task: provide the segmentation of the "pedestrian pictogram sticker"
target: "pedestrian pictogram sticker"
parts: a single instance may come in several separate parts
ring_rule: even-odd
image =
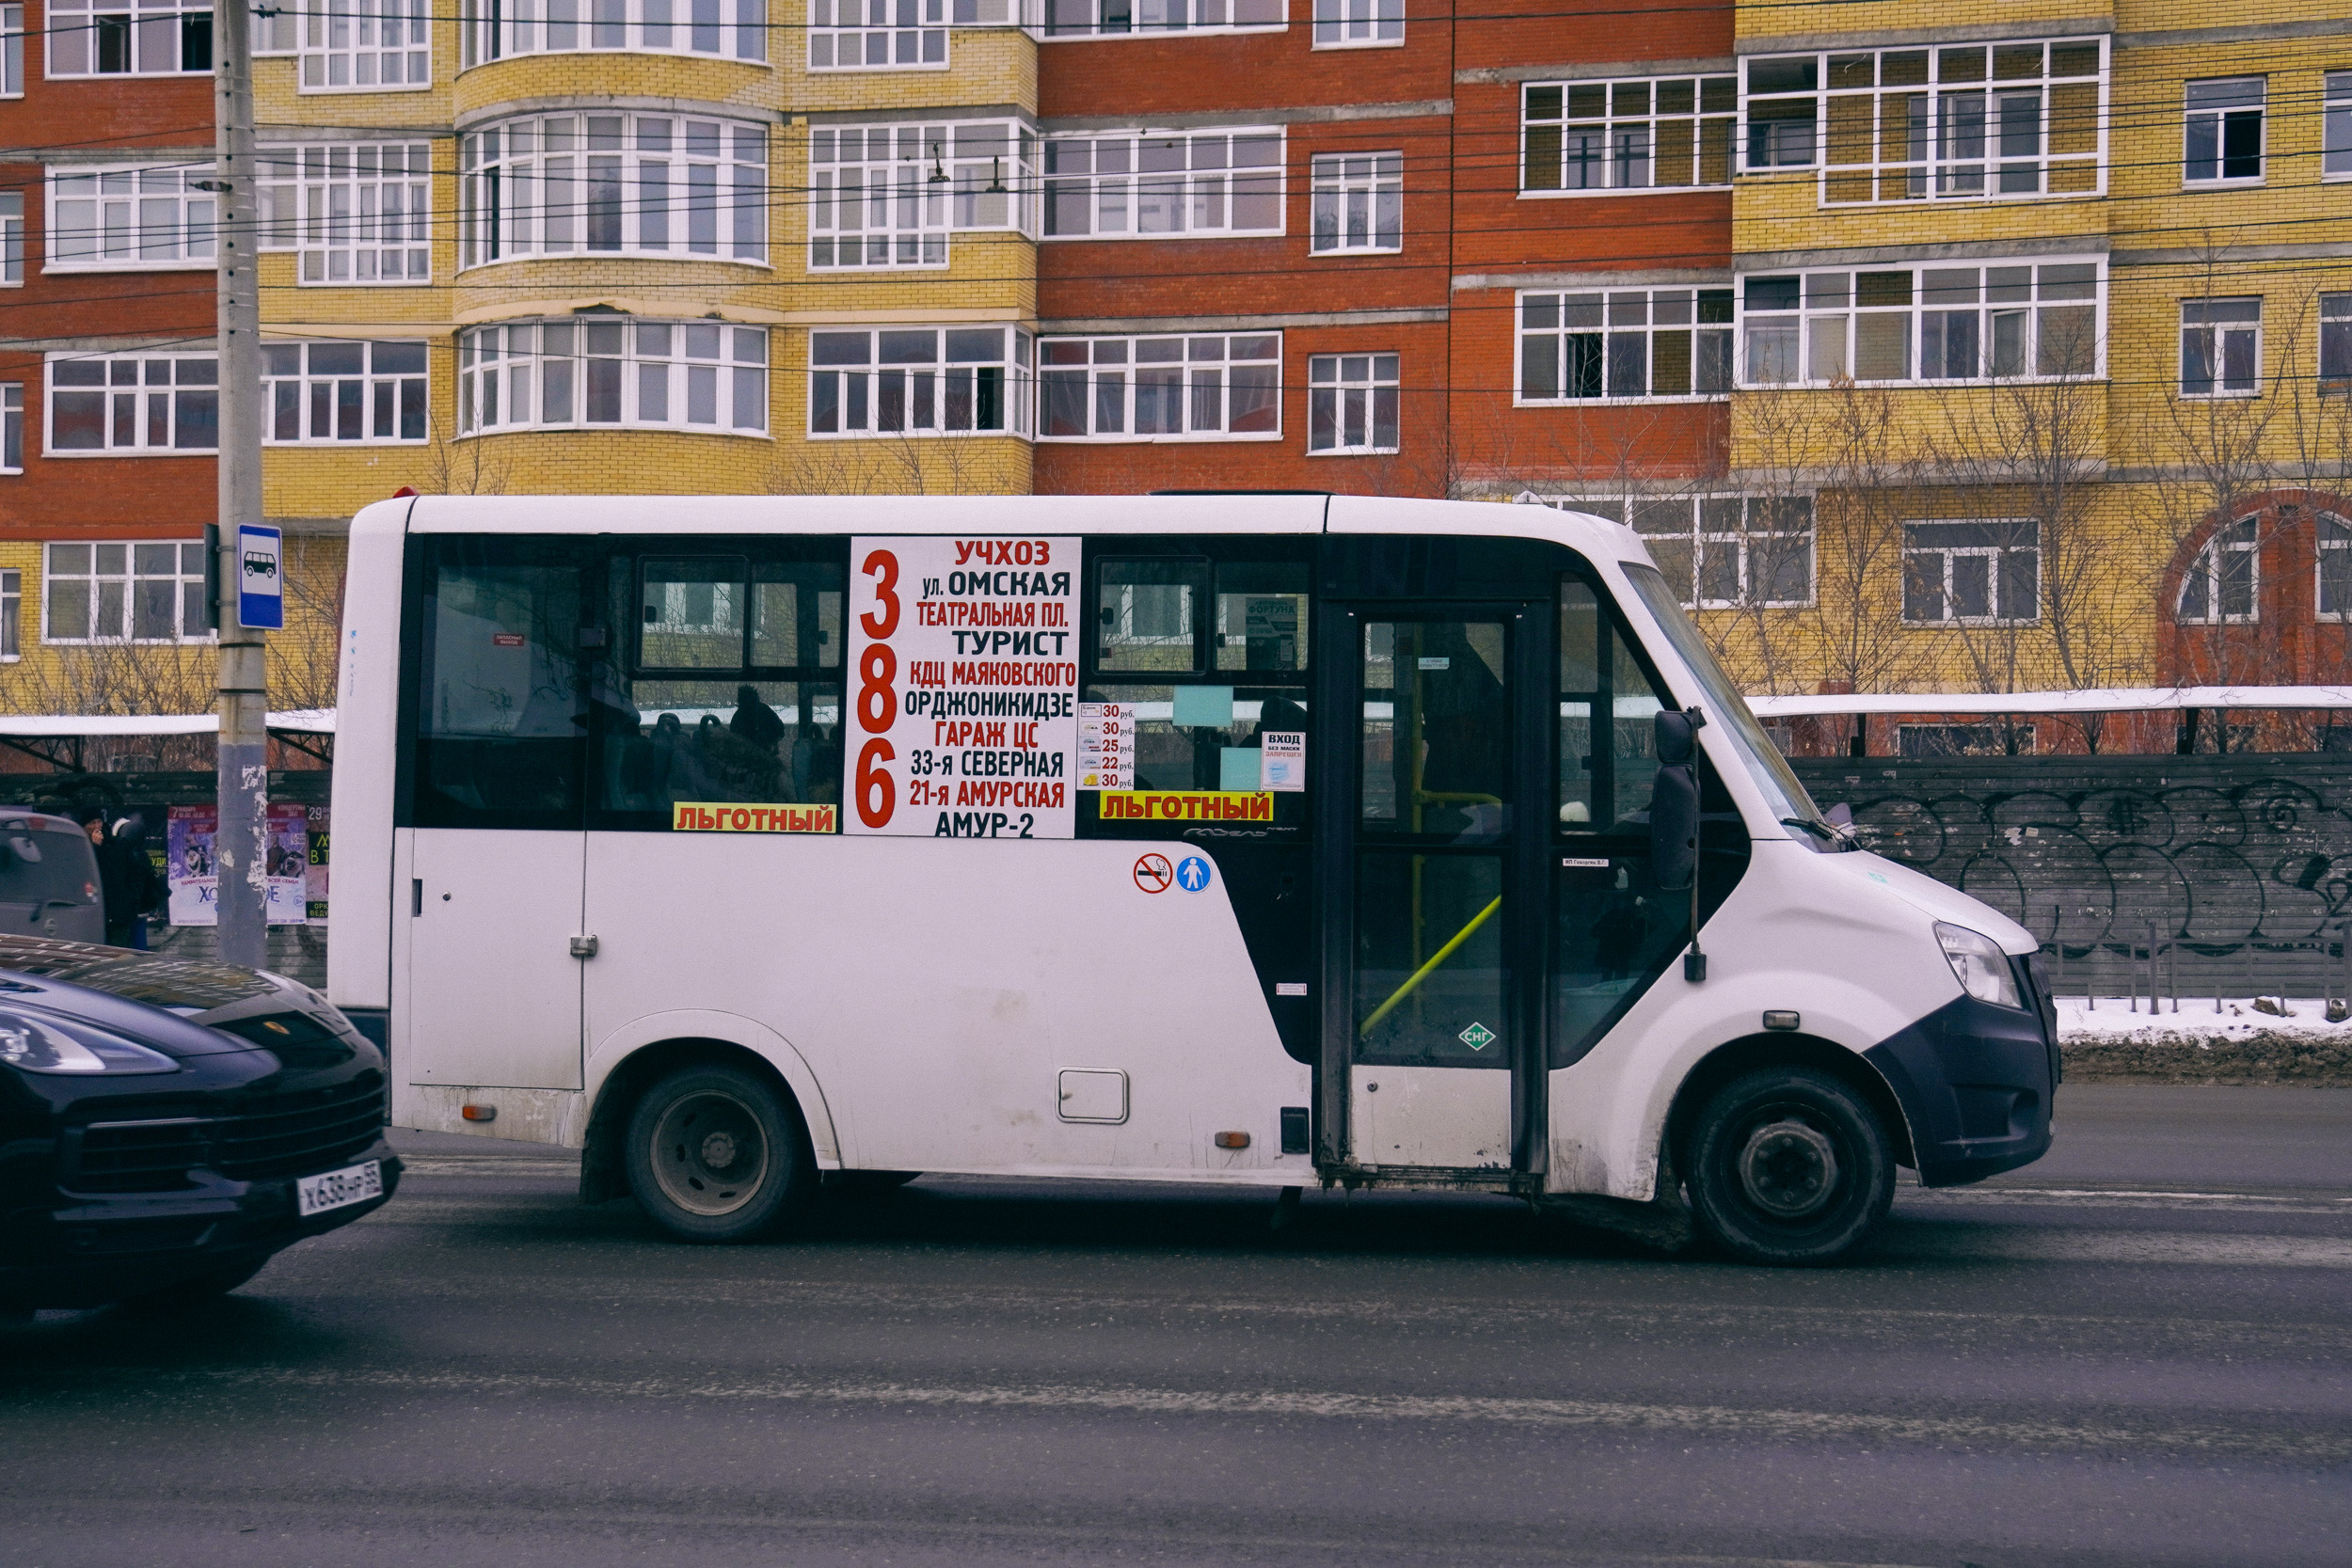
[[[1210,864],[1204,858],[1196,855],[1187,857],[1176,867],[1176,880],[1186,892],[1197,893],[1202,891],[1208,886],[1212,876]]]
[[[1497,1035],[1480,1022],[1474,1022],[1456,1037],[1474,1051],[1481,1051],[1496,1038]]]
[[[1145,854],[1135,863],[1133,874],[1136,886],[1148,894],[1155,894],[1167,890],[1173,874],[1170,863],[1167,857],[1157,854]]]

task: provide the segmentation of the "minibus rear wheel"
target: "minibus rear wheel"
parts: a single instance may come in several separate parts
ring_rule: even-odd
[[[1882,1118],[1864,1095],[1839,1078],[1815,1068],[1785,1067],[1748,1071],[1722,1087],[1703,1106],[1691,1131],[1687,1173],[1692,1210],[1702,1231],[1722,1249],[1745,1261],[1784,1266],[1822,1265],[1842,1259],[1868,1236],[1891,1208],[1896,1161]]]
[[[626,1161],[630,1191],[644,1212],[675,1235],[689,1241],[722,1243],[757,1241],[773,1234],[803,1208],[817,1188],[818,1175],[801,1117],[787,1100],[759,1075],[730,1065],[711,1064],[679,1069],[655,1083],[634,1107],[628,1129]]]

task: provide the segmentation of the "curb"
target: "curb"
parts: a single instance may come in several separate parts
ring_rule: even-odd
[[[2239,1036],[2208,1036],[2170,1030],[2150,1031],[2146,1038],[2127,1036],[2060,1040],[2065,1083],[2265,1085],[2352,1088],[2352,1040],[2265,1032]]]

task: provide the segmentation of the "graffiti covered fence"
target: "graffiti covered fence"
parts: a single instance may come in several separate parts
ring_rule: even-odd
[[[2148,994],[2152,969],[2159,990],[2187,996],[2344,996],[2347,985],[2344,925],[2352,918],[2352,759],[2329,752],[2188,756],[2034,756],[1919,760],[1889,758],[1793,759],[1800,775],[1823,807],[1846,801],[1865,844],[2010,913],[2042,939],[2064,994]]]

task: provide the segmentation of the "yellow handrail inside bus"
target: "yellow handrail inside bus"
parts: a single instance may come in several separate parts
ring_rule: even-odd
[[[1386,1015],[1414,992],[1428,976],[1471,937],[1499,909],[1502,899],[1499,895],[1420,968],[1371,1014],[1359,1028],[1359,1038],[1367,1036]]]

